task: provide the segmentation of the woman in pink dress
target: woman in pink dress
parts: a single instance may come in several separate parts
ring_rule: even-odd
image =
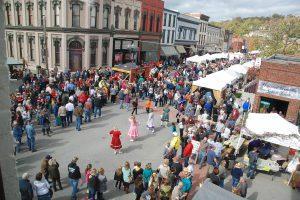
[[[139,136],[138,129],[138,122],[136,120],[135,116],[132,115],[129,119],[130,125],[130,127],[128,133],[129,138],[130,136],[130,141],[132,142]]]

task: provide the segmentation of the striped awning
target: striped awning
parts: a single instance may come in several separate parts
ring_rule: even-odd
[[[174,46],[161,46],[162,54],[160,55],[168,57],[169,56],[179,56],[179,55]]]
[[[176,48],[179,53],[182,54],[186,53],[185,48],[181,45],[177,45]]]

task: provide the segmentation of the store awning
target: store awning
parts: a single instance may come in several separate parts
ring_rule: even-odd
[[[191,49],[194,53],[197,53],[197,50],[196,49],[192,44]]]
[[[186,53],[186,52],[183,46],[181,45],[177,45],[176,48],[179,53],[182,54]]]
[[[162,54],[162,56],[167,56],[165,57],[172,56],[179,56],[179,55],[174,46],[161,46]]]

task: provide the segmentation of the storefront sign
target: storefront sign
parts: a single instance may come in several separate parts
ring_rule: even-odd
[[[259,81],[258,88],[257,92],[267,94],[278,96],[291,99],[296,99],[300,100],[300,87],[290,86],[276,83],[264,81]]]

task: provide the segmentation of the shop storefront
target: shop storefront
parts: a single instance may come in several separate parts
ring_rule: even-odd
[[[140,58],[142,63],[143,62],[156,62],[160,59],[159,58],[160,45],[158,41],[141,41],[140,45],[141,51]]]
[[[300,60],[293,57],[281,56],[276,55],[268,59],[263,60],[260,68],[259,77],[253,109],[254,112],[267,113],[277,113],[285,117],[289,121],[295,123],[299,120],[300,100]]]
[[[114,39],[113,61],[113,65],[119,65],[129,63],[137,63],[138,49],[138,40],[129,39],[131,40],[125,39]]]

